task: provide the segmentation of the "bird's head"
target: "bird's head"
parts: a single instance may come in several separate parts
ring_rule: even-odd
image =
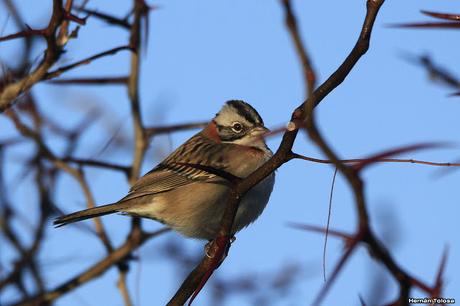
[[[262,136],[269,131],[264,125],[263,121],[260,115],[252,106],[245,102],[240,100],[231,100],[226,102],[219,112],[216,115],[213,120],[216,128],[216,131],[222,143],[230,143],[254,147],[266,147],[264,140]]]

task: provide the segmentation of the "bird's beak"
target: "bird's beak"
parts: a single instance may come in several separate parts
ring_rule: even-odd
[[[251,134],[255,136],[262,136],[270,132],[270,130],[264,126],[257,126],[259,127],[255,127],[252,131]]]

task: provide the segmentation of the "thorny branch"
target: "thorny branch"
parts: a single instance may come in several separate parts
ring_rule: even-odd
[[[1,204],[4,211],[0,218],[0,228],[7,238],[20,254],[20,258],[16,262],[13,270],[0,281],[0,290],[13,283],[25,296],[27,293],[24,282],[23,272],[27,267],[31,272],[32,276],[38,288],[39,292],[45,291],[43,279],[37,264],[37,259],[34,255],[41,249],[48,218],[52,211],[53,204],[50,199],[48,187],[45,183],[43,173],[45,168],[40,160],[37,166],[36,180],[40,196],[40,206],[39,221],[34,231],[33,240],[29,248],[24,247],[12,225],[12,221],[15,213],[7,201],[5,194],[6,190],[1,190],[2,194]],[[3,187],[2,175],[0,173],[0,183]],[[37,154],[36,159],[40,158]]]
[[[13,104],[21,94],[28,90],[35,84],[42,80],[46,75],[49,69],[57,62],[61,55],[64,47],[67,40],[63,38],[66,34],[66,29],[69,21],[73,21],[83,25],[85,21],[73,15],[63,7],[62,0],[53,0],[53,12],[47,27],[39,30],[28,29],[15,34],[0,38],[0,42],[4,40],[38,35],[44,37],[47,44],[47,48],[45,52],[44,57],[36,69],[19,80],[5,85],[0,93],[0,112],[3,112]],[[60,27],[62,29],[61,33],[57,34]],[[72,1],[67,1],[69,2],[71,7]]]
[[[56,168],[67,172],[75,178],[81,186],[89,207],[94,206],[94,200],[81,168],[72,168],[68,163],[73,163],[79,165],[88,165],[109,168],[126,172],[131,183],[138,178],[143,157],[147,144],[147,140],[141,120],[138,86],[139,72],[139,52],[141,41],[141,20],[147,16],[148,8],[143,1],[134,0],[133,21],[130,27],[131,36],[129,45],[115,48],[105,51],[72,64],[50,71],[51,66],[57,61],[68,36],[68,20],[84,23],[83,21],[70,14],[72,6],[72,1],[68,0],[64,9],[60,1],[53,1],[53,15],[47,28],[42,30],[27,29],[17,34],[4,37],[3,40],[38,35],[45,37],[48,43],[48,47],[43,61],[36,72],[29,74],[24,80],[34,79],[27,88],[21,85],[20,91],[16,91],[7,105],[1,104],[3,110],[10,106],[15,98],[35,83],[42,80],[54,78],[64,72],[102,57],[127,49],[132,51],[130,75],[126,79],[126,84],[131,102],[135,134],[135,155],[132,167],[127,168],[108,163],[70,157],[71,151],[63,158],[57,157],[47,146],[40,135],[23,123],[15,111],[11,110],[7,114],[13,121],[16,127],[22,134],[35,142],[38,148],[39,158],[44,158],[50,161]],[[128,267],[126,262],[131,252],[147,239],[157,236],[143,233],[138,222],[135,222],[131,232],[127,238],[127,243],[119,249],[114,250],[100,220],[95,219],[97,234],[106,247],[108,254],[100,265],[96,265],[68,282],[63,284],[50,292],[45,292],[43,288],[34,298],[28,298],[28,294],[25,294],[26,299],[18,304],[29,305],[51,301],[72,289],[90,280],[114,265],[118,266],[120,274],[118,285],[126,305],[132,305],[131,299],[126,286],[126,275]],[[189,127],[156,127],[160,133],[195,127],[192,123]],[[10,93],[14,84],[8,83],[3,87],[2,94]],[[16,273],[16,269],[9,277],[5,278],[1,283],[7,285]],[[149,137],[158,134],[153,130],[149,130]],[[138,239],[131,243],[132,237],[138,237]],[[40,118],[39,114],[35,112],[35,117]],[[24,254],[23,258],[31,257]],[[79,134],[73,134],[68,137],[71,137]],[[43,224],[48,219],[44,218]],[[36,245],[31,250],[35,251]]]
[[[88,268],[83,272],[76,276],[50,290],[45,293],[28,300],[19,302],[10,306],[26,306],[43,305],[51,302],[59,298],[59,297],[101,275],[115,264],[123,262],[126,258],[130,256],[131,252],[139,247],[148,240],[169,231],[169,229],[164,229],[151,233],[147,233],[143,232],[139,229],[135,229],[121,246],[115,249],[109,254],[101,260]]]
[[[10,110],[7,114],[12,120],[18,130],[25,136],[33,140],[37,145],[42,156],[54,164],[56,168],[58,168],[74,177],[79,184],[86,198],[88,208],[95,207],[95,203],[88,184],[85,179],[81,171],[71,167],[66,163],[55,155],[47,146],[42,139],[40,135],[21,122],[15,111]],[[96,227],[96,232],[106,248],[106,250],[110,253],[113,249],[107,235],[99,218],[95,218],[94,220]]]

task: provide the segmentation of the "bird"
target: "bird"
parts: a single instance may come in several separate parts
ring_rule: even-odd
[[[241,100],[231,100],[226,102],[212,120],[199,132],[190,138],[150,171],[136,181],[126,196],[114,203],[78,211],[55,219],[54,225],[58,227],[75,222],[114,213],[152,219],[160,222],[184,236],[211,241],[217,237],[221,221],[232,186],[231,178],[243,179],[259,168],[272,157],[273,153],[266,144],[263,136],[269,131],[258,112],[249,104]],[[273,189],[276,173],[271,173],[246,193],[242,198],[236,214],[232,230],[233,235],[255,221],[266,207]]]

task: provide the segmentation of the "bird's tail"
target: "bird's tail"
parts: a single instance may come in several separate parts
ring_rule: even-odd
[[[97,207],[87,209],[79,211],[66,215],[59,217],[54,220],[53,224],[57,227],[60,227],[72,223],[88,219],[101,216],[118,212],[122,209],[124,205],[120,203],[112,203],[114,204],[109,204]]]

